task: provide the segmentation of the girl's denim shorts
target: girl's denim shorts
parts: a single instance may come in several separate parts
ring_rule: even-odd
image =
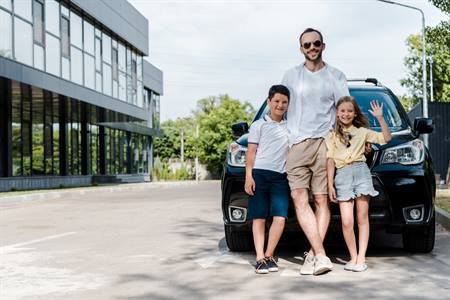
[[[379,193],[374,189],[370,170],[365,162],[356,162],[356,163],[337,169],[335,179],[335,184],[337,196],[337,201],[347,201],[362,196],[360,195],[377,196]]]

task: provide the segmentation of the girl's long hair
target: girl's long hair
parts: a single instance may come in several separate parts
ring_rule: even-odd
[[[363,114],[354,97],[350,96],[342,96],[338,101],[336,105],[336,113],[337,114],[339,106],[344,103],[349,102],[353,105],[355,112],[356,115],[352,122],[353,126],[358,127],[356,128],[363,127],[369,127],[369,121],[367,117]],[[335,134],[342,143],[344,144],[348,141],[348,137],[347,139],[344,134],[343,127],[337,115],[336,115],[335,132]]]

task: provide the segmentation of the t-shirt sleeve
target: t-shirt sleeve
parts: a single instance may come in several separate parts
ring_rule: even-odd
[[[383,133],[374,131],[375,130],[366,129],[366,141],[370,143],[374,143],[382,145],[387,143],[386,142],[384,138]]]
[[[346,77],[344,73],[340,72],[339,72],[336,77],[335,91],[334,94],[335,98],[335,102],[336,104],[340,97],[346,96],[350,96],[349,90]]]
[[[334,155],[336,150],[335,137],[334,132],[330,131],[326,137],[325,136],[325,141],[327,149],[327,158],[334,158]]]
[[[250,126],[248,138],[248,143],[255,144],[259,144],[259,143],[261,136],[261,127],[262,123],[257,121]]]

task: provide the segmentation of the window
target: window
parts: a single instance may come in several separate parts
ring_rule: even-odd
[[[136,89],[137,87],[137,73],[136,75],[137,67],[136,60],[134,59],[132,59],[131,68],[132,84],[133,89]]]
[[[95,62],[96,70],[100,72],[101,72],[102,58],[101,59],[102,54],[101,49],[102,45],[101,44],[101,39],[97,37],[95,39]]]
[[[76,83],[82,85],[83,83],[83,64],[82,51],[72,46],[71,49],[71,80]]]
[[[34,42],[38,43],[42,45],[44,44],[44,16],[43,5],[40,1],[34,0],[33,3],[33,8],[34,38]]]
[[[118,96],[120,100],[125,101],[126,101],[126,76],[123,72],[119,72],[119,94]]]
[[[46,0],[45,3],[45,20],[46,30],[59,37],[60,35],[60,19],[59,6],[59,2],[58,2],[54,0]]]
[[[82,49],[82,22],[81,17],[76,14],[72,12],[70,14],[70,30],[71,28],[70,36],[70,40],[72,45],[76,46],[80,49]]]
[[[98,92],[102,92],[102,77],[101,73],[97,72],[96,73],[96,84],[95,88]]]
[[[112,96],[112,87],[111,72],[111,68],[108,64],[104,63],[103,64],[103,92],[108,95],[111,96]]]
[[[33,41],[32,26],[28,23],[23,21],[16,17],[14,19],[14,24],[15,28],[14,37],[15,59],[20,62],[32,66],[33,56],[32,58]]]
[[[103,33],[102,38],[102,49],[103,61],[109,64],[111,64],[111,39],[107,34]]]
[[[65,79],[70,80],[70,60],[67,58],[63,56],[62,59],[62,77]]]
[[[37,44],[34,44],[34,67],[40,69],[40,70],[44,70],[44,48],[41,46]]]
[[[18,15],[23,18],[30,22],[32,22],[32,11],[31,0],[22,0],[18,1],[14,1],[14,10],[16,15]]]
[[[95,89],[95,66],[94,57],[86,53],[84,55],[84,83],[86,87],[93,89]]]
[[[11,0],[0,0],[0,6],[10,11],[11,11]]]
[[[0,38],[0,56],[3,56],[8,58],[12,58],[12,19],[10,14],[2,10],[0,10],[0,36],[3,38]]]
[[[65,17],[61,17],[61,42],[62,56],[65,57],[70,57],[70,48],[69,44],[70,34],[70,26],[69,19]]]
[[[57,76],[60,76],[60,43],[59,39],[55,37],[48,33],[47,32],[46,40],[47,38],[46,53],[46,68],[47,72]]]
[[[118,45],[118,60],[119,70],[123,72],[126,72],[126,49],[124,45],[120,43]]]
[[[113,48],[112,51],[112,76],[113,80],[118,80],[118,50]]]
[[[83,31],[84,37],[84,50],[90,54],[94,55],[94,29],[93,25],[86,21],[84,21]]]

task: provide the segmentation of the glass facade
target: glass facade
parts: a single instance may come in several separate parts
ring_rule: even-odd
[[[120,100],[144,108],[143,73],[143,56],[131,46],[120,42],[118,37],[100,27],[94,26],[90,19],[83,16],[56,0],[0,0],[0,56],[7,57],[86,87]],[[95,71],[93,74],[91,60],[95,60]]]
[[[138,123],[139,121],[128,116],[92,105],[18,82],[11,81],[11,146],[12,176],[74,175],[100,174],[103,168],[105,174],[122,174],[133,173],[148,174],[151,141],[150,137],[102,125],[103,122],[111,124],[128,123]],[[100,134],[103,128],[104,135]]]

